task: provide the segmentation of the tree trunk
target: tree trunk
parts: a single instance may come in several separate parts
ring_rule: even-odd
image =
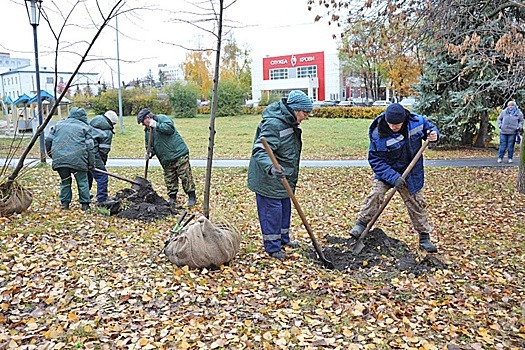
[[[525,146],[525,142],[522,141],[521,144],[520,149],[519,168],[517,178],[517,189],[519,193],[524,194],[525,194]]]
[[[489,119],[488,112],[489,111],[485,110],[481,112],[481,116],[480,125],[474,146],[475,147],[481,148],[485,148],[487,139],[488,139],[488,131]]]
[[[203,211],[203,216],[210,220],[210,213],[209,206],[211,182],[211,176],[213,160],[214,140],[216,131],[215,130],[215,118],[217,106],[218,87],[221,49],[222,34],[223,12],[224,11],[223,0],[219,0],[220,7],[219,9],[217,41],[215,67],[213,86],[213,93],[211,110],[209,132],[209,139],[207,161],[205,176]]]

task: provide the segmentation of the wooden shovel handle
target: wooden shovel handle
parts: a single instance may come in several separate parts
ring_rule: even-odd
[[[101,169],[95,168],[93,170],[100,173],[108,175],[113,177],[130,183],[136,185],[140,186],[143,184],[140,184],[140,183],[127,178],[122,177],[122,176],[105,171]]]
[[[331,264],[325,257],[320,247],[310,226],[307,221],[306,217],[300,206],[294,193],[285,176],[281,180],[281,181],[294,205],[294,206],[300,217],[310,237],[314,247],[319,257],[323,262]],[[268,143],[264,137],[259,137],[266,151],[272,162],[273,166],[277,169],[282,169],[278,162],[273,152]]]
[[[381,214],[392,198],[397,190],[395,187],[388,193],[382,204],[378,210],[367,225],[365,229],[360,236],[359,239],[362,240],[370,230],[375,223],[378,218]],[[428,136],[418,151],[401,176],[404,179],[406,179],[408,175],[414,167],[421,157],[424,151],[427,147],[429,143]]]
[[[153,133],[153,128],[149,127],[149,134],[147,148],[147,158],[146,158],[144,178],[147,179],[148,169],[150,156],[152,139]]]

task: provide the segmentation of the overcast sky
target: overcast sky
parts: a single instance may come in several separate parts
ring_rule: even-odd
[[[316,13],[308,11],[306,0],[238,0],[225,11],[225,20],[238,22],[239,28],[233,29],[233,36],[240,47],[251,48],[253,60],[257,60],[267,55],[274,56],[317,51],[335,52],[337,47],[332,35],[337,28],[328,25],[326,20],[314,23]],[[211,36],[186,24],[167,23],[168,11],[157,10],[172,6],[171,10],[176,11],[185,6],[183,0],[128,0],[128,5],[143,7],[128,15],[119,17],[119,45],[121,80],[127,81],[146,75],[149,69],[157,76],[159,62],[174,65],[180,64],[188,51],[177,46],[195,48],[198,41],[202,47],[214,46]],[[34,62],[33,33],[28,19],[23,0],[0,0],[2,16],[0,23],[0,52],[8,52],[13,57],[29,58]],[[107,27],[92,51],[93,55],[102,59],[84,65],[81,71],[100,72],[108,84],[117,79],[116,46],[116,29]],[[42,22],[38,29],[40,66],[52,66],[54,59],[53,54],[55,42],[46,23]],[[70,26],[63,35],[71,41],[91,40],[93,33]],[[73,69],[79,57],[63,54],[59,58],[60,70]],[[73,0],[43,0],[44,7],[50,7],[46,12],[51,17],[54,12],[52,6],[55,1],[65,6]],[[80,25],[86,23],[86,10],[74,12],[71,22]],[[108,6],[112,5],[113,0],[99,0],[101,4]],[[85,0],[86,4],[93,4],[94,0]],[[232,0],[225,0],[225,4],[229,4]],[[56,22],[64,22],[57,18]]]

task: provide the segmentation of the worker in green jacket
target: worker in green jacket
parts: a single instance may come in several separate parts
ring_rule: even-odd
[[[165,115],[160,114],[156,115],[151,113],[149,109],[145,108],[137,114],[137,122],[145,126],[145,144],[147,148],[150,131],[153,134],[150,152],[146,157],[150,157],[157,156],[164,172],[164,178],[169,198],[170,207],[173,209],[180,208],[177,204],[177,198],[179,179],[181,180],[183,189],[188,196],[187,207],[195,206],[196,200],[195,186],[190,163],[189,150],[182,137],[177,130],[172,119]]]
[[[272,258],[285,259],[286,255],[282,250],[283,246],[298,247],[297,241],[290,241],[289,233],[291,214],[291,201],[280,179],[286,176],[291,188],[295,191],[299,170],[299,165],[302,146],[300,123],[308,117],[313,107],[312,100],[301,90],[291,90],[287,97],[278,102],[271,103],[262,113],[262,119],[257,128],[248,169],[248,186],[256,195],[257,210],[263,238],[264,249]],[[261,136],[266,139],[282,169],[276,169],[273,165],[260,140]]]

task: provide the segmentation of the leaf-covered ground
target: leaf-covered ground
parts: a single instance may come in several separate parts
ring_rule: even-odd
[[[174,266],[159,251],[178,217],[148,222],[109,216],[96,209],[83,213],[75,202],[70,211],[59,211],[57,174],[46,167],[32,170],[26,175],[24,185],[34,191],[34,202],[27,213],[1,219],[0,248],[0,348],[45,349],[76,348],[120,349],[427,349],[519,349],[525,347],[525,328],[521,304],[525,297],[524,281],[524,200],[515,190],[516,168],[427,168],[425,192],[431,219],[435,226],[433,239],[440,251],[432,256],[444,264],[423,274],[387,268],[383,265],[363,262],[360,269],[328,270],[311,257],[311,242],[297,214],[293,213],[292,230],[301,247],[288,251],[290,258],[283,262],[268,258],[264,253],[256,214],[254,196],[246,187],[246,169],[214,169],[211,199],[211,221],[228,221],[244,233],[240,252],[230,264],[217,270],[191,270]],[[302,170],[296,196],[323,249],[335,248],[338,240],[346,239],[371,181],[370,168],[327,168]],[[418,262],[430,258],[417,249],[417,239],[400,198],[396,195],[375,226],[389,237],[404,243]],[[155,167],[148,178],[159,194],[165,196],[161,170]],[[194,169],[201,205],[204,169]],[[109,169],[131,179],[140,174],[140,169]],[[126,182],[110,179],[111,194],[129,186]]]

